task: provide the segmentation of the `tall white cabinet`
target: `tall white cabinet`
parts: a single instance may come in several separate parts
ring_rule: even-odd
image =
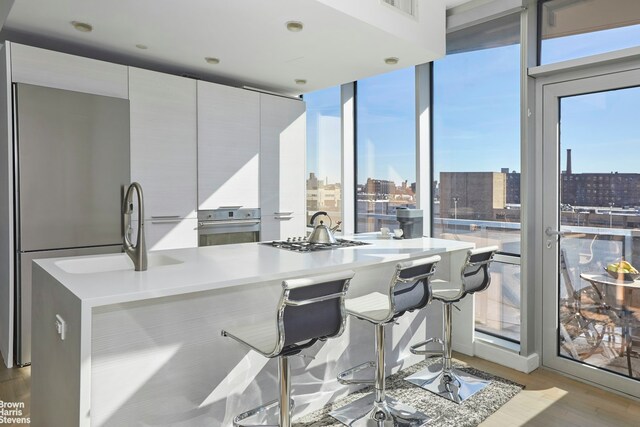
[[[305,197],[306,187],[305,181],[306,159],[306,124],[305,103],[300,100],[264,94],[260,94],[260,204],[262,211],[261,240],[282,239],[288,237],[304,236],[306,231]]]
[[[148,250],[191,247],[197,247],[197,139],[196,82],[191,79],[135,68],[129,66],[129,86],[131,138],[131,179],[142,184],[145,200],[145,233]]]
[[[127,90],[127,66],[77,56],[9,42],[11,61],[11,80],[14,82],[94,94],[126,99],[128,95]]]
[[[198,81],[197,86],[198,120],[198,203],[199,209],[215,209],[227,206],[242,206],[246,208],[259,208],[260,108],[260,95],[256,92],[206,82]]]

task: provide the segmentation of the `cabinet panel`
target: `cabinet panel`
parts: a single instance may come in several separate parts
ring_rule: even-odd
[[[198,201],[199,209],[214,209],[223,206],[242,206],[251,208],[259,206],[259,198],[260,106],[258,93],[205,82],[198,82]]]
[[[130,67],[131,155],[131,178],[142,185],[145,198],[145,216],[149,219],[161,219],[157,217],[196,217],[197,200],[197,144],[196,81],[189,79]]]
[[[305,175],[306,153],[306,125],[305,104],[301,101],[276,96],[261,94],[261,142],[260,191],[261,206],[263,215],[273,215],[279,212],[292,212],[296,214],[303,214],[305,210]]]
[[[12,80],[16,82],[102,95],[127,99],[128,95],[128,79],[126,66],[62,53],[18,44],[10,43],[12,74]]]
[[[279,240],[288,238],[289,237],[296,237],[305,236],[307,231],[304,215],[295,215],[287,216],[284,215],[280,216],[270,216],[262,217],[261,222],[261,241]]]
[[[197,247],[198,243],[197,219],[192,218],[187,219],[149,220],[145,221],[145,241],[148,251]],[[137,240],[137,220],[132,220],[131,241],[135,244]]]

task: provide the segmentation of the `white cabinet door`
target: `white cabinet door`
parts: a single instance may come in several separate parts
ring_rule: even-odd
[[[145,222],[145,234],[147,249],[151,251],[169,249],[190,248],[198,246],[197,218],[189,218],[178,220],[149,220]]]
[[[145,243],[148,251],[198,247],[197,218],[189,218],[187,219],[146,220],[144,224]],[[135,219],[131,221],[130,239],[132,244],[137,244],[137,230],[138,222]]]
[[[260,237],[261,241],[279,240],[288,238],[289,237],[305,237],[307,230],[304,215],[282,215],[278,216],[266,216],[261,218],[261,232]]]
[[[128,95],[127,66],[62,53],[8,42],[10,49],[12,73],[12,81],[15,82],[115,97],[127,99]]]
[[[214,209],[224,206],[242,206],[250,208],[258,207],[259,201],[260,104],[258,93],[240,89],[199,81],[198,86],[198,203],[199,209]]]
[[[196,81],[189,79],[130,67],[129,72],[130,77],[129,90],[131,118],[131,178],[142,185],[145,199],[145,218],[150,219],[173,219],[189,217],[196,217],[197,197],[197,142]]]
[[[261,152],[260,175],[260,199],[263,216],[280,215],[304,215],[305,207],[306,124],[305,105],[302,101],[276,96],[261,94]]]

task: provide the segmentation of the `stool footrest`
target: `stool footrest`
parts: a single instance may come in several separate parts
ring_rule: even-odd
[[[444,347],[444,343],[442,339],[433,337],[435,338],[430,338],[422,342],[415,344],[410,347],[410,353],[418,355],[425,355],[429,357],[443,356]],[[419,348],[427,345],[434,342],[441,345],[442,349],[440,350],[419,350]]]
[[[278,418],[277,414],[274,415],[275,419],[273,420],[274,424],[244,424],[242,423],[245,419],[259,415],[263,415],[267,412],[279,408],[279,400],[276,399],[258,407],[245,412],[238,415],[233,419],[233,427],[279,427]],[[292,412],[294,408],[294,402],[292,398],[290,401],[290,408]]]
[[[346,370],[338,374],[337,379],[340,384],[347,385],[357,384],[360,385],[373,385],[376,381],[373,379],[360,379],[346,378],[351,377],[357,373],[366,369],[370,369],[375,368],[376,364],[372,361],[368,361],[356,366]]]

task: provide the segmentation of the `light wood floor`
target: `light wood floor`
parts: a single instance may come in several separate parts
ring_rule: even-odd
[[[7,402],[24,402],[25,406],[21,416],[26,418],[30,416],[30,377],[31,371],[30,367],[18,369],[7,369],[0,355],[0,400]]]
[[[482,359],[455,354],[455,358],[463,361],[476,368],[513,381],[525,385],[525,389],[518,394],[482,423],[480,427],[502,427],[506,426],[549,427],[553,426],[572,427],[594,427],[609,426],[621,427],[625,426],[634,427],[640,426],[640,401],[627,398],[569,378],[546,369],[540,368],[528,375]]]
[[[507,426],[548,427],[556,426],[567,427],[592,427],[610,426],[621,427],[625,426],[636,427],[640,425],[640,401],[629,399],[571,379],[545,369],[539,369],[530,374],[524,374],[484,360],[455,353],[455,359],[463,361],[476,368],[525,385],[525,389],[517,395],[481,424],[481,427],[503,427]],[[30,368],[14,369],[7,369],[0,363],[0,400],[25,402],[24,416],[30,416]]]

